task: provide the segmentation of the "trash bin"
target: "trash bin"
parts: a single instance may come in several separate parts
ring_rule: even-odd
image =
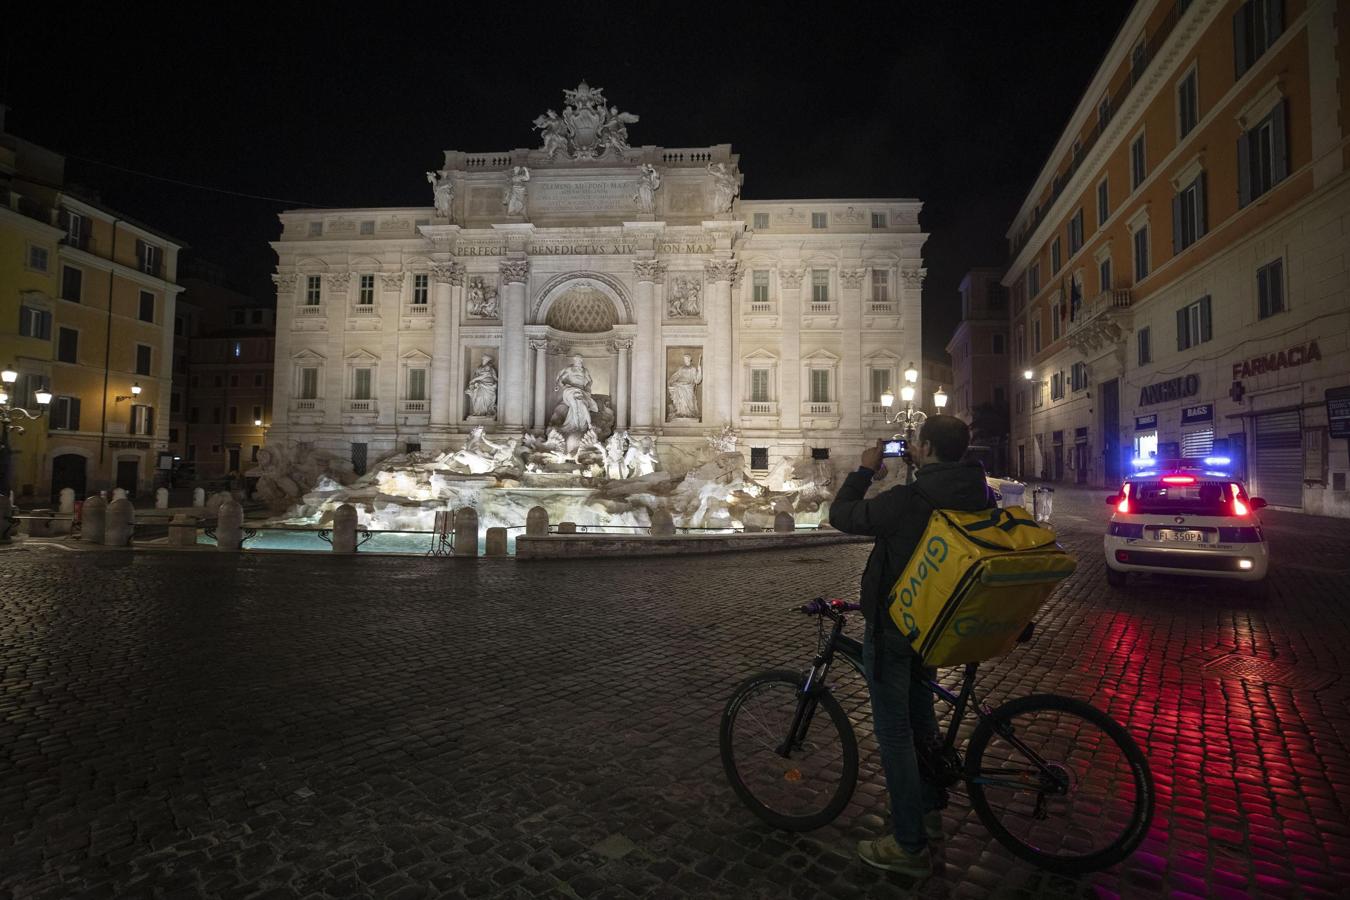
[[[1000,506],[1004,508],[1016,506],[1024,506],[1025,500],[1025,485],[1017,484],[1006,482],[999,489],[1001,496]]]
[[[1053,498],[1054,489],[1046,486],[1038,486],[1033,491],[1033,516],[1037,522],[1049,522],[1052,514]]]

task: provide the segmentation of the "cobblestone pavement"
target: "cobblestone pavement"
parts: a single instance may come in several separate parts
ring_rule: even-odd
[[[856,678],[836,683],[863,739],[864,767],[853,802],[833,825],[803,836],[775,832],[757,822],[730,793],[719,763],[716,725],[731,687],[748,672],[804,663],[813,648],[815,627],[784,611],[790,602],[820,593],[854,596],[865,545],[678,560],[515,562],[70,550],[32,545],[0,555],[0,896],[549,897],[1143,896],[1343,896],[1350,865],[1350,586],[1350,523],[1270,513],[1275,589],[1268,601],[1249,601],[1210,586],[1153,584],[1116,592],[1105,587],[1099,537],[1106,510],[1099,496],[1059,493],[1055,518],[1082,565],[1043,610],[1036,642],[981,670],[980,688],[994,701],[1044,690],[1085,698],[1124,722],[1149,754],[1160,798],[1148,840],[1129,861],[1080,881],[1048,875],[1018,861],[991,839],[961,796],[947,809],[939,872],[921,885],[865,868],[853,855],[853,842],[882,828],[884,791]]]

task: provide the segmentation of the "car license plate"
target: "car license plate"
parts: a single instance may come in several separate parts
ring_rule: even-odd
[[[1186,530],[1158,529],[1158,539],[1162,541],[1200,543],[1204,543],[1204,533],[1197,530]]]

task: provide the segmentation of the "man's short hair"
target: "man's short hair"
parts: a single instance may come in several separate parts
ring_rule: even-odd
[[[970,429],[962,419],[948,415],[935,415],[927,418],[919,430],[919,443],[928,442],[932,444],[935,453],[941,462],[959,462],[970,443]]]

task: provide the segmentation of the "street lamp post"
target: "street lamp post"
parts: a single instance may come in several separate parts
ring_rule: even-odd
[[[10,491],[11,449],[9,434],[12,430],[24,434],[24,426],[13,421],[18,415],[33,421],[39,419],[51,400],[52,394],[44,387],[34,392],[39,409],[35,414],[20,406],[11,406],[9,394],[18,377],[17,371],[10,365],[0,372],[0,495],[8,499]],[[5,525],[0,522],[0,529]]]
[[[1026,438],[1027,442],[1030,446],[1033,459],[1033,474],[1039,474],[1039,460],[1034,437],[1034,412],[1035,404],[1032,392],[1038,390],[1042,381],[1035,378],[1035,372],[1029,368],[1023,371],[1023,377],[1030,387],[1028,395],[1028,432]],[[1027,478],[1026,472],[1022,470],[1019,474],[1025,482]]]
[[[903,435],[895,435],[896,439],[903,436],[907,444],[913,441],[917,429],[921,427],[927,416],[923,411],[914,407],[916,388],[919,374],[912,361],[904,373],[905,384],[901,388],[900,400],[905,404],[892,415],[889,411],[895,402],[895,396],[889,389],[882,393],[880,400],[883,407],[887,410],[885,420],[887,424],[897,424],[903,427]],[[940,385],[933,395],[934,406],[940,411],[945,408],[948,398]],[[906,457],[906,483],[913,481],[913,466]]]

